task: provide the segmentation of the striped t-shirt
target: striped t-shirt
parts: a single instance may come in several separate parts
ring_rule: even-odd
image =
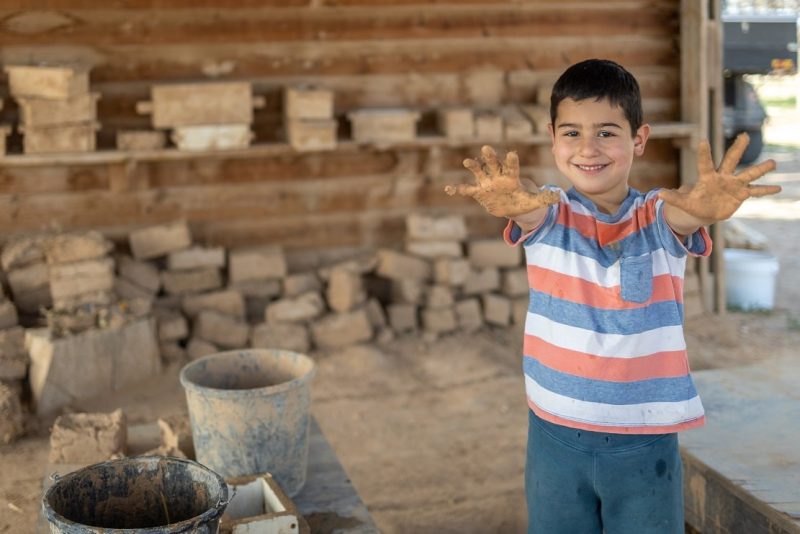
[[[657,189],[645,195],[631,188],[616,215],[601,214],[593,203],[574,189],[561,193],[560,203],[549,206],[545,220],[526,236],[517,225],[510,221],[503,235],[510,245],[524,244],[531,297],[525,326],[523,366],[528,404],[538,416],[556,424],[599,432],[649,434],[675,432],[704,424],[704,410],[690,375],[683,331],[683,279],[686,255],[703,256],[710,254],[712,241],[704,228],[681,241],[666,223]]]

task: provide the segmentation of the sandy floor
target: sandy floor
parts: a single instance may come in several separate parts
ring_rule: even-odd
[[[315,354],[319,368],[313,387],[313,412],[382,532],[450,532],[457,533],[523,532],[526,522],[522,480],[526,429],[526,410],[520,364],[521,333],[514,329],[482,332],[478,335],[451,337],[431,343],[409,338],[399,339],[387,345],[358,347],[337,353]],[[695,320],[686,326],[693,370],[729,366],[795,353],[800,340],[800,300],[798,219],[800,210],[800,153],[784,151],[775,154],[780,169],[769,180],[786,185],[787,192],[778,199],[750,201],[739,215],[769,237],[773,252],[780,258],[782,271],[778,280],[777,309],[771,313],[738,313]],[[32,425],[31,436],[0,450],[0,533],[33,533],[48,450],[46,422]],[[90,403],[85,407],[109,410],[122,406],[133,423],[152,421],[159,416],[185,410],[183,394],[173,372],[141,389]]]

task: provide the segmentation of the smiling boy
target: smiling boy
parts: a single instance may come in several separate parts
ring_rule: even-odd
[[[550,186],[530,191],[520,185],[518,155],[510,151],[502,165],[491,147],[482,147],[482,163],[471,158],[463,163],[476,176],[477,183],[446,187],[447,193],[474,197],[490,214],[510,219],[503,236],[510,245],[525,247],[530,292],[529,309],[525,325],[523,367],[529,411],[528,447],[525,478],[530,533],[683,533],[682,469],[676,432],[703,425],[704,411],[690,375],[683,332],[683,277],[687,255],[708,256],[712,245],[704,226],[730,217],[747,197],[778,193],[780,187],[749,185],[776,166],[771,160],[734,174],[748,141],[745,135],[738,138],[715,171],[707,141],[699,145],[699,182],[679,190],[656,190],[643,194],[627,185],[633,159],[643,154],[651,128],[643,122],[640,89],[634,77],[618,64],[605,60],[588,60],[567,68],[552,90],[549,130],[556,166],[572,186],[567,192]]]

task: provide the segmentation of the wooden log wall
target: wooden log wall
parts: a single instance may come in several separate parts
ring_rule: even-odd
[[[148,128],[149,117],[135,114],[135,102],[148,99],[151,84],[211,80],[251,80],[255,94],[266,96],[266,107],[255,112],[256,143],[281,142],[281,90],[286,85],[309,82],[333,89],[343,139],[349,134],[345,113],[360,108],[385,106],[414,108],[423,112],[422,129],[431,129],[436,108],[452,105],[486,106],[497,103],[531,103],[536,97],[529,80],[551,83],[567,65],[590,57],[614,59],[632,70],[641,83],[648,122],[677,121],[680,117],[680,0],[617,0],[610,2],[575,0],[504,1],[354,0],[118,0],[51,0],[34,2],[6,1],[0,15],[0,62],[7,64],[41,61],[78,61],[91,65],[91,90],[99,92],[100,149],[111,149],[118,128]],[[480,144],[450,147],[413,146],[384,150],[352,147],[327,153],[299,154],[289,150],[254,157],[189,159],[154,162],[25,166],[0,166],[0,241],[16,233],[52,226],[65,229],[94,228],[120,239],[132,228],[183,218],[189,221],[197,242],[230,246],[275,242],[291,247],[392,245],[403,240],[405,215],[413,211],[466,214],[474,236],[495,234],[502,225],[471,202],[445,196],[442,186],[469,178],[460,161],[477,154]],[[634,164],[633,185],[645,189],[679,184],[679,155],[669,138],[650,141],[644,158]],[[548,146],[507,143],[498,147],[518,149],[526,175],[552,176],[552,159]],[[8,97],[7,80],[1,78],[0,92],[5,102],[0,124],[18,121],[16,105]]]

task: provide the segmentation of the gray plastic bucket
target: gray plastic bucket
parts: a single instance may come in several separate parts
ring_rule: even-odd
[[[217,532],[219,521],[229,501],[228,486],[221,476],[204,466],[189,460],[159,456],[140,456],[109,461],[89,466],[56,479],[53,485],[45,492],[42,502],[43,512],[53,534],[96,534],[112,532],[124,532],[154,534],[190,533],[212,534]]]
[[[302,489],[306,478],[310,416],[310,382],[315,372],[315,365],[312,359],[302,354],[285,350],[250,349],[216,353],[187,364],[180,373],[180,381],[185,389],[197,460],[227,478],[270,472],[287,495],[294,496]]]

